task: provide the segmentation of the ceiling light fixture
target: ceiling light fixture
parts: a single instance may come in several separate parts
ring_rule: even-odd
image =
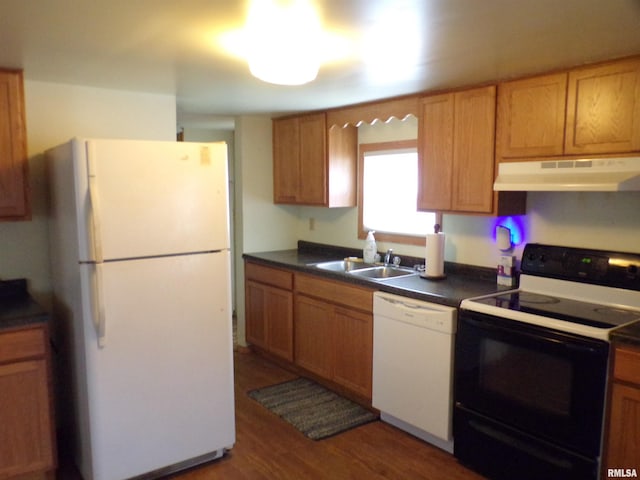
[[[321,56],[320,47],[322,32],[318,14],[309,0],[252,0],[245,28],[247,55],[250,72],[259,79],[270,83],[282,85],[300,85],[313,81],[316,77],[319,69]]]

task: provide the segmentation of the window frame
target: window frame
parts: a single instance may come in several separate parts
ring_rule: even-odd
[[[363,195],[364,159],[366,154],[371,152],[391,150],[414,149],[417,151],[418,143],[416,138],[411,140],[404,140],[374,143],[359,144],[358,149],[358,167],[357,194],[358,216],[358,239],[365,239],[369,230],[364,228],[363,221]],[[376,231],[375,236],[378,241],[424,246],[425,242],[425,236],[417,236],[380,231]],[[434,211],[437,224],[442,225],[442,212]],[[415,182],[419,181],[416,177]],[[416,197],[416,206],[418,200]]]

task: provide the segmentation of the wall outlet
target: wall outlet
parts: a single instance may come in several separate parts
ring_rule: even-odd
[[[309,217],[309,229],[310,231],[314,231],[315,229],[315,218],[311,217],[310,219]]]

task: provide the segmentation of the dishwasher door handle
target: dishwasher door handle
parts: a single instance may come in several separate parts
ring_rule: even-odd
[[[412,312],[418,312],[431,315],[434,314],[441,314],[450,315],[452,311],[455,311],[455,309],[450,307],[440,307],[430,306],[423,304],[407,303],[401,302],[400,305],[401,308],[406,309]]]
[[[416,313],[419,312],[429,315],[434,314],[441,314],[450,315],[457,310],[453,307],[451,307],[444,305],[440,305],[435,303],[431,303],[416,301],[397,300],[392,298],[382,297],[378,297],[378,299],[391,304],[396,309],[401,310],[406,309],[407,311]]]
[[[456,310],[455,308],[443,305],[430,303],[419,301],[412,301],[398,300],[380,296],[379,299],[383,301],[392,304],[395,308],[402,307],[412,310],[419,310],[431,313],[449,313]]]
[[[423,319],[419,318],[404,316],[396,316],[392,317],[386,316],[379,316],[374,316],[374,330],[375,328],[375,324],[383,321],[400,323],[408,325],[419,328],[432,329],[429,322],[425,322]]]

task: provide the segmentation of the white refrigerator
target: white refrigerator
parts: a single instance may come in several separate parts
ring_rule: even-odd
[[[69,332],[62,344],[70,355],[73,422],[73,455],[84,480],[118,480],[142,475],[153,478],[222,456],[235,442],[227,155],[225,143],[206,144],[77,138],[46,152],[51,206],[49,219],[50,253],[52,263],[54,318],[60,331]]]

